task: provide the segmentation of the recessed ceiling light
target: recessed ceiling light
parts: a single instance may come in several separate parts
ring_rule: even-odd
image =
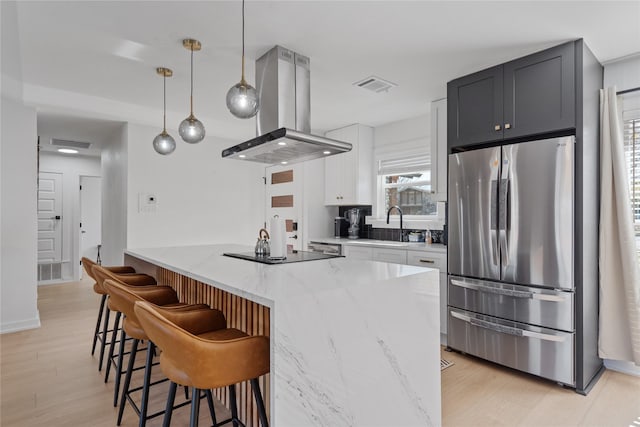
[[[329,151],[324,151],[323,154],[328,155],[332,153]]]
[[[279,144],[277,145],[285,146],[286,144],[286,142],[282,141],[277,143]]]
[[[242,154],[241,154],[237,157],[242,158],[246,158],[246,155]]]
[[[78,152],[78,150],[66,148],[61,148],[57,150],[59,152],[69,154],[77,154]]]
[[[285,165],[289,162],[286,161],[282,161],[281,164]]]

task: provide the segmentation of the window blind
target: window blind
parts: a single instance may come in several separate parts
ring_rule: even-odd
[[[633,213],[634,221],[640,223],[640,118],[624,120],[623,125],[623,133],[625,157],[626,161],[629,181],[629,191]]]
[[[378,167],[378,175],[395,175],[405,173],[430,170],[431,159],[429,154],[422,154],[408,157],[380,160]]]

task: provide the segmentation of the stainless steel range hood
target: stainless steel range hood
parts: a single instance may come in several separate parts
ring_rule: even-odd
[[[350,151],[353,146],[348,143],[310,134],[310,77],[309,58],[279,46],[276,46],[256,61],[256,87],[260,96],[260,109],[257,115],[257,137],[221,151],[223,157],[270,164],[292,163],[324,157]]]

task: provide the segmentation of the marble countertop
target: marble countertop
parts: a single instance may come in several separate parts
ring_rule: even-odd
[[[438,270],[412,266],[342,258],[276,265],[269,265],[222,256],[223,252],[250,252],[253,247],[229,244],[162,248],[128,249],[127,254],[265,305],[271,307],[271,426],[429,426],[441,424],[441,405],[439,353],[439,280]]]
[[[313,238],[308,241],[313,242],[317,242],[335,244],[358,246],[366,246],[386,248],[393,248],[409,250],[438,252],[443,253],[447,253],[447,246],[440,244],[431,244],[423,242],[405,242],[381,240],[369,239],[354,239],[330,237],[326,237],[324,238]]]

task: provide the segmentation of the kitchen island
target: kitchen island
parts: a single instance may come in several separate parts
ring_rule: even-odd
[[[175,287],[184,302],[205,302],[224,311],[229,324],[252,333],[259,332],[271,337],[271,374],[262,383],[272,426],[429,426],[441,424],[441,404],[439,352],[439,303],[438,270],[405,265],[337,258],[279,265],[268,265],[223,256],[223,252],[248,252],[252,247],[232,244],[126,250],[124,262],[157,277],[159,283]],[[244,417],[251,425],[256,425],[248,388],[244,385],[239,394]]]

